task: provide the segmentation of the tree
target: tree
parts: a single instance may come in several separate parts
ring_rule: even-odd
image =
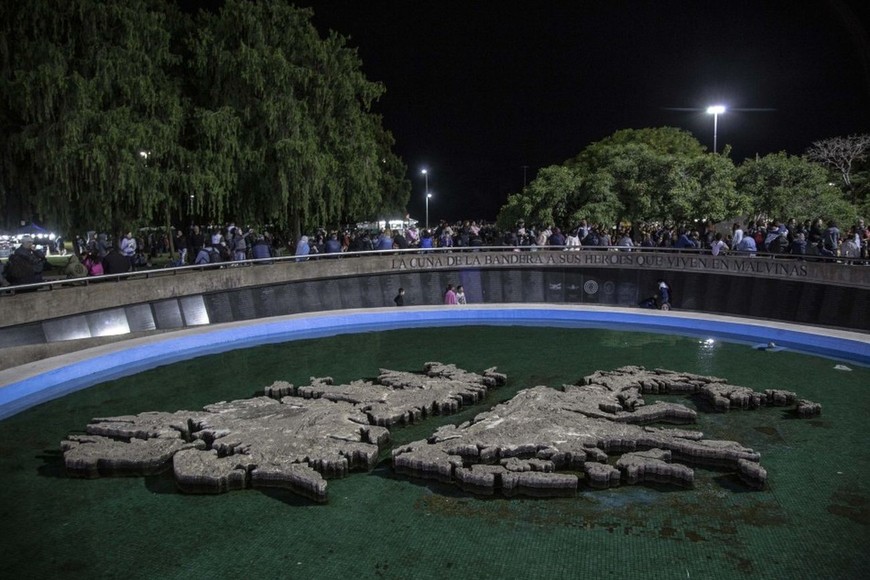
[[[836,137],[813,142],[812,146],[807,150],[806,155],[808,159],[832,167],[838,171],[847,189],[853,191],[851,175],[854,163],[866,159],[870,148],[870,134],[856,134],[846,137]],[[853,197],[852,202],[857,200]]]
[[[283,2],[253,2],[228,0],[218,13],[200,12],[196,35],[191,45],[195,92],[193,148],[202,153],[192,184],[211,216],[228,214],[290,226],[298,236],[302,228],[339,223],[344,219],[373,217],[384,208],[405,206],[410,193],[410,183],[402,178],[404,171],[401,161],[391,153],[392,136],[381,127],[381,119],[371,111],[372,103],[385,91],[383,86],[365,79],[357,53],[348,47],[344,38],[332,33],[322,40],[311,22],[311,10],[296,8]]]
[[[572,227],[584,218],[596,223],[617,225],[623,221],[652,221],[705,219],[720,220],[740,210],[746,203],[736,192],[734,178],[735,167],[728,156],[707,154],[700,143],[688,133],[678,129],[665,127],[656,129],[622,130],[598,142],[590,144],[578,155],[561,166],[546,168],[522,193],[511,195],[499,218],[500,226],[522,218]]]
[[[311,22],[312,13],[277,0],[226,0],[217,11],[201,12],[193,19],[164,0],[27,0],[0,3],[0,123],[0,210],[36,214],[69,229],[74,223],[117,232],[134,224],[183,218],[188,211],[208,220],[291,224],[295,229],[374,217],[381,211],[403,209],[411,192],[403,162],[392,151],[394,140],[372,109],[385,87],[364,77],[358,55],[336,32],[321,38]]]
[[[580,221],[572,205],[580,184],[577,175],[571,170],[563,166],[554,165],[540,170],[536,178],[522,193],[509,196],[507,203],[499,212],[497,223],[502,229],[510,229],[521,219],[529,221],[530,225],[548,226],[565,224],[567,226]]]
[[[843,199],[841,190],[828,182],[827,173],[824,167],[807,159],[780,152],[767,155],[756,160],[746,160],[737,170],[737,189],[750,200],[750,211],[755,218],[777,219],[822,217],[829,219],[835,219],[841,223],[851,223],[856,216],[854,208]]]
[[[2,180],[3,202],[67,227],[78,222],[119,232],[161,208],[168,208],[186,157],[178,142],[184,121],[179,81],[170,72],[180,59],[173,51],[167,22],[173,10],[157,0],[71,0],[60,3],[43,0],[3,3],[0,12],[3,42],[0,48],[0,93],[3,97]]]

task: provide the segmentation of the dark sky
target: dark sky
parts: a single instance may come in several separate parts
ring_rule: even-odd
[[[717,102],[733,108],[770,108],[768,112],[730,111],[719,117],[718,145],[732,145],[734,161],[774,152],[802,153],[814,140],[870,131],[870,41],[865,3],[840,0],[619,1],[524,1],[298,0],[297,5],[314,7],[314,23],[323,33],[330,28],[350,38],[350,45],[358,48],[366,77],[382,82],[388,91],[375,107],[397,140],[396,149],[407,165],[413,188],[408,210],[413,218],[424,219],[424,167],[429,169],[430,219],[493,218],[509,194],[523,189],[525,165],[529,182],[539,168],[566,161],[591,143],[624,128],[676,126],[690,131],[711,150],[714,120],[702,110]],[[667,108],[694,108],[699,111],[672,111]]]

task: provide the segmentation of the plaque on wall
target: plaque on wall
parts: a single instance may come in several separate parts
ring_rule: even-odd
[[[564,276],[561,270],[546,270],[544,273],[544,293],[545,301],[549,303],[561,303],[565,302],[565,283]]]
[[[235,320],[248,320],[257,318],[257,310],[255,300],[255,294],[253,289],[248,288],[234,291],[229,294],[233,318]]]
[[[568,303],[581,303],[583,300],[583,276],[579,271],[573,270],[569,270],[564,272],[564,300]]]
[[[152,310],[149,304],[138,304],[125,307],[127,321],[130,332],[138,332],[156,330],[156,325]]]
[[[124,334],[128,334],[130,331],[124,308],[118,308],[109,310],[90,313],[86,315],[91,337],[103,336],[112,336]]]
[[[170,329],[183,327],[183,321],[178,303],[176,299],[171,299],[153,303],[152,306],[156,323],[158,329]]]
[[[179,301],[185,325],[190,326],[205,325],[209,324],[209,319],[205,304],[201,295],[181,297]]]
[[[219,323],[229,322],[233,321],[233,314],[230,302],[230,296],[228,292],[222,292],[204,296],[204,300],[210,321],[214,324]]]
[[[42,344],[46,342],[46,338],[42,323],[31,324],[9,327],[0,329],[0,348],[29,345],[34,344]]]
[[[47,342],[56,342],[60,341],[87,338],[91,337],[90,328],[85,315],[80,315],[51,320],[43,322],[43,328]]]

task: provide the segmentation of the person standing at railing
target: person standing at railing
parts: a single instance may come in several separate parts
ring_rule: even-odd
[[[309,240],[308,236],[302,235],[297,243],[295,253],[296,258],[294,259],[298,262],[303,261],[307,261],[310,253],[310,249]]]
[[[691,238],[688,231],[683,230],[680,234],[675,245],[676,248],[683,249],[697,249],[699,246],[696,241]]]
[[[247,241],[250,231],[246,233],[243,233],[241,227],[236,227],[232,230],[231,237],[231,241],[233,253],[233,261],[243,261],[247,259],[247,255],[248,245]]]
[[[331,232],[329,236],[324,245],[324,254],[333,254],[333,257],[338,257],[342,250],[342,245],[338,238],[338,232]]]
[[[795,234],[794,238],[790,244],[789,253],[794,256],[802,256],[806,255],[807,251],[807,244],[804,232],[799,232]]]
[[[622,231],[621,235],[616,245],[620,248],[620,251],[630,251],[635,245],[631,237],[628,229]]]
[[[434,239],[430,230],[427,229],[423,231],[420,243],[420,248],[426,250],[431,250],[433,247]]]
[[[724,242],[722,234],[718,232],[714,235],[714,240],[710,247],[712,255],[717,256],[723,253],[728,251],[728,245]]]
[[[133,237],[132,232],[128,231],[120,243],[120,251],[123,256],[128,259],[130,267],[131,269],[134,264],[134,256],[136,255],[137,247],[137,242]],[[109,253],[109,251],[103,258],[104,262]],[[104,271],[106,268],[104,264]]]
[[[388,251],[393,249],[393,238],[389,229],[383,229],[379,234],[376,243],[375,250],[380,251]]]
[[[838,254],[841,233],[834,220],[830,220],[822,236],[822,245],[820,251],[822,255],[830,257],[836,257]]]
[[[181,265],[185,265],[187,262],[187,241],[182,231],[180,230],[176,230],[174,241],[175,249],[178,253]]]
[[[757,246],[753,236],[744,235],[739,244],[735,247],[735,251],[746,254],[750,256],[755,256],[757,251]]]
[[[192,255],[195,261],[205,244],[205,239],[198,225],[193,225],[188,241],[188,245],[192,250]]]
[[[18,285],[39,283],[43,281],[43,272],[47,263],[46,259],[43,253],[33,247],[32,237],[26,235],[22,238],[19,246],[9,257],[5,267],[4,276],[9,284]]]
[[[132,258],[122,254],[117,248],[113,247],[102,260],[103,272],[105,274],[120,274],[129,272],[133,269],[132,264]],[[123,239],[121,244],[123,248]]]

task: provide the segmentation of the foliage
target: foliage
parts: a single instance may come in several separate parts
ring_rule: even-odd
[[[855,217],[855,210],[844,198],[841,190],[834,184],[830,183],[825,168],[802,157],[792,156],[782,152],[767,155],[756,160],[747,160],[737,170],[737,187],[750,201],[750,211],[753,216],[771,219],[786,219],[794,217],[834,219],[841,223],[852,223]]]
[[[702,145],[687,132],[673,128],[665,127],[652,129],[622,130],[585,148],[581,153],[561,166],[554,166],[542,171],[523,193],[511,195],[499,218],[500,225],[516,220],[520,217],[531,218],[533,223],[561,225],[572,229],[581,219],[608,225],[629,221],[712,219],[718,221],[740,211],[747,201],[735,191],[734,165],[726,155],[706,154]]]
[[[550,166],[539,171],[537,177],[526,189],[523,193],[509,196],[507,204],[501,211],[497,220],[498,225],[504,229],[511,229],[519,219],[528,220],[530,224],[535,224],[545,226],[573,222],[573,213],[569,201],[576,197],[580,183],[576,173],[563,166]]]
[[[30,204],[34,212],[67,224],[79,221],[122,230],[138,216],[154,214],[177,186],[185,155],[179,143],[183,122],[182,101],[177,79],[169,75],[178,58],[171,50],[171,38],[166,24],[171,12],[157,2],[143,0],[104,2],[93,0],[72,0],[60,3],[43,0],[3,3],[0,9],[4,42],[0,48],[0,93],[3,99],[3,190],[6,198],[15,197]]]
[[[403,163],[392,151],[393,139],[371,107],[385,88],[364,78],[359,57],[337,33],[321,38],[311,23],[312,12],[278,1],[227,0],[217,11],[202,11],[192,18],[162,0],[29,0],[0,6],[0,95],[4,99],[0,206],[34,213],[67,227],[76,222],[116,230],[161,217],[216,219],[307,227],[377,217],[379,211],[402,210],[411,192]]]

